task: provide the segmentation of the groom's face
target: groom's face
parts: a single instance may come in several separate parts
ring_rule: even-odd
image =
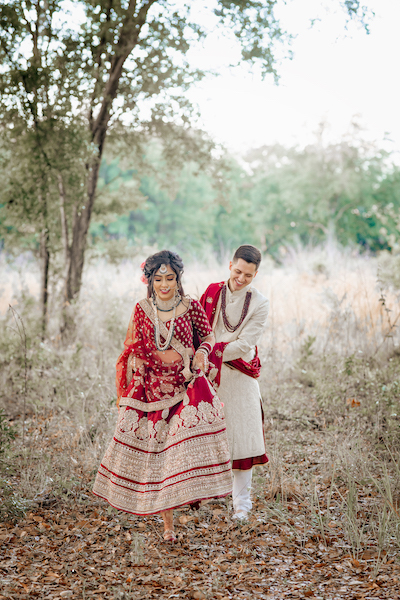
[[[233,292],[238,291],[251,283],[257,273],[256,266],[254,263],[249,263],[244,260],[240,258],[235,262],[229,262],[230,275],[228,284],[231,291]]]

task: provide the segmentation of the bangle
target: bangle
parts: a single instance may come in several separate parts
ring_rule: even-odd
[[[201,350],[203,350],[207,352],[207,354],[210,354],[211,350],[212,352],[212,347],[210,343],[205,341],[203,342],[202,342],[198,349]]]
[[[207,371],[209,365],[208,356],[208,351],[200,346],[197,351],[196,354],[199,352],[202,354],[203,354],[204,360],[203,358],[204,364],[204,370]]]

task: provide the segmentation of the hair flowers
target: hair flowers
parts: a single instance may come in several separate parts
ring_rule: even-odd
[[[140,278],[141,281],[146,285],[148,285],[148,281],[146,277],[145,278],[144,269],[146,262],[145,260],[140,266],[140,267],[142,271],[143,272],[141,277]]]

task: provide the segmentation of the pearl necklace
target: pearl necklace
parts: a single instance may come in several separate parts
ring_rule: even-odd
[[[172,317],[168,335],[166,341],[164,345],[162,345],[161,340],[160,328],[158,315],[157,310],[157,306],[152,299],[152,304],[154,312],[155,318],[155,323],[154,334],[155,344],[158,351],[165,352],[170,345],[174,332],[176,312],[176,306],[173,307],[173,315]]]

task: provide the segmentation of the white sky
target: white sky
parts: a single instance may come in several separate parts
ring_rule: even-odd
[[[382,141],[386,135],[393,141],[385,146],[400,153],[400,80],[399,76],[400,42],[398,27],[400,20],[400,0],[364,0],[376,13],[369,36],[358,26],[351,24],[345,35],[343,13],[325,15],[313,28],[309,29],[309,18],[322,13],[320,0],[290,0],[280,13],[284,24],[291,32],[299,34],[293,42],[294,58],[283,63],[279,70],[281,80],[277,87],[270,76],[264,81],[244,68],[233,71],[226,66],[236,52],[232,42],[220,36],[220,32],[211,35],[202,51],[192,51],[191,58],[197,66],[222,71],[218,78],[208,77],[189,92],[189,97],[198,104],[201,112],[202,125],[216,140],[225,144],[233,151],[240,152],[252,147],[279,142],[287,145],[304,144],[314,139],[313,133],[322,120],[329,124],[327,136],[331,139],[338,139],[347,132],[354,117],[365,130],[362,137]],[[330,5],[335,6],[337,0],[331,0]]]

